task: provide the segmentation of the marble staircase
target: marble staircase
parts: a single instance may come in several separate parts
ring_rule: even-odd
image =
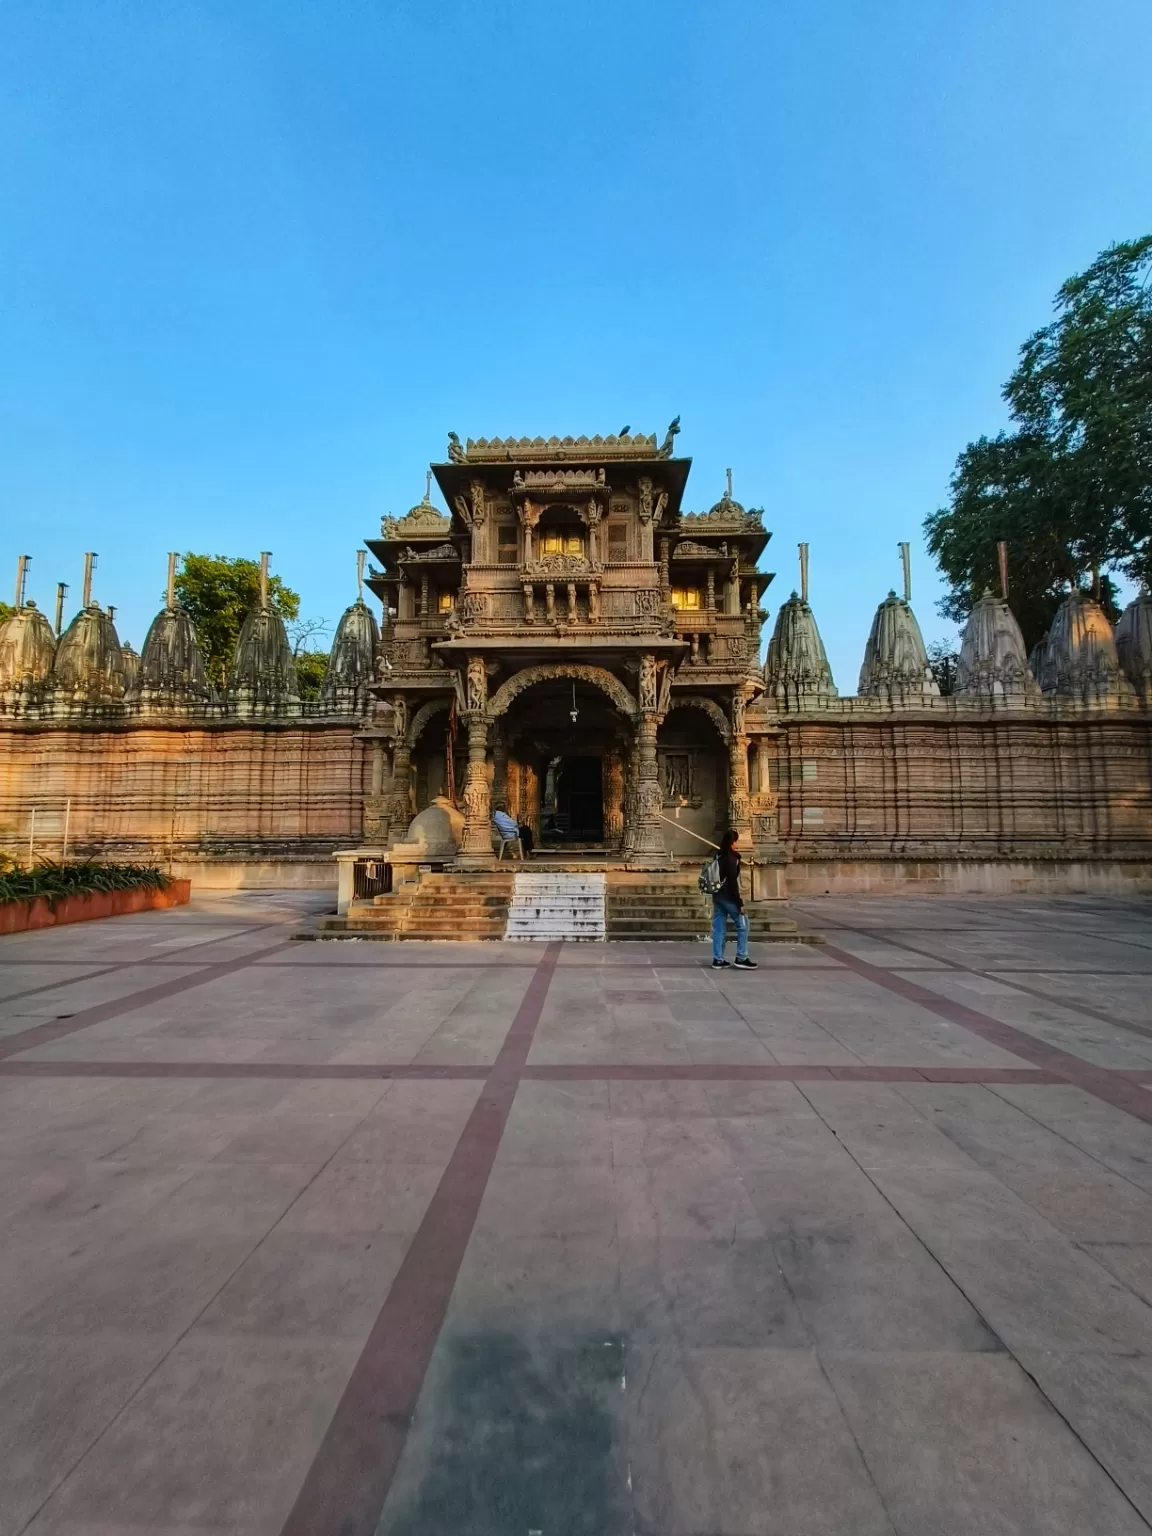
[[[504,938],[521,941],[580,940],[602,941],[605,937],[605,900],[606,878],[604,873],[530,871],[515,874]]]
[[[609,940],[666,941],[692,942],[711,935],[712,902],[700,893],[697,883],[698,869],[666,873],[618,873],[609,880],[606,905],[606,936]],[[819,935],[802,933],[796,920],[774,903],[761,905],[746,903],[750,924],[750,938],[753,943],[774,942],[823,942]]]

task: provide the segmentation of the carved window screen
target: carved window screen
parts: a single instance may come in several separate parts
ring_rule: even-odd
[[[518,530],[516,524],[499,524],[497,531],[497,562],[502,565],[513,565],[517,563],[518,553]]]
[[[626,522],[610,520],[607,525],[607,552],[609,561],[626,561],[628,556],[628,526]]]
[[[582,556],[584,552],[583,540],[581,536],[560,531],[549,531],[544,534],[541,540],[541,554],[545,556]]]
[[[673,608],[678,610],[693,611],[699,611],[702,606],[700,590],[695,588],[678,588],[672,588],[671,598]]]

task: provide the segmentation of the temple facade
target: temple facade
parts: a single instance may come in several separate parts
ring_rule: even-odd
[[[708,511],[688,511],[689,459],[676,454],[677,422],[663,435],[450,441],[446,457],[430,467],[424,498],[405,515],[384,517],[360,591],[340,620],[319,698],[302,698],[287,637],[263,586],[222,687],[213,687],[169,571],[168,598],[136,656],[93,595],[89,560],[80,610],[65,628],[25,599],[22,564],[15,613],[0,628],[0,844],[14,854],[71,852],[154,859],[205,884],[331,885],[334,856],[402,867],[486,871],[494,864],[491,811],[502,803],[547,854],[639,872],[698,862],[726,825],[740,831],[756,900],[771,904],[789,890],[1120,890],[1152,888],[1152,596],[1137,597],[1114,630],[1088,593],[1069,593],[1044,642],[1028,655],[1007,599],[988,592],[974,607],[961,643],[954,691],[940,696],[906,586],[877,604],[854,696],[843,696],[833,679],[808,593],[806,547],[801,545],[800,588],[779,604],[765,653],[768,532],[761,512],[735,500],[731,480]],[[362,586],[381,601],[378,622]]]
[[[459,867],[481,868],[492,862],[491,811],[497,802],[531,830],[539,847],[617,855],[629,868],[667,867],[669,855],[692,855],[732,824],[755,850],[766,895],[778,846],[775,799],[761,752],[771,728],[759,704],[766,686],[760,661],[761,599],[771,579],[758,565],[769,538],[759,511],[746,510],[727,489],[707,513],[689,513],[681,505],[691,461],[674,455],[675,425],[660,444],[655,436],[453,442],[450,459],[431,468],[450,514],[439,513],[428,496],[402,519],[385,519],[368,582],[387,614],[375,693],[380,705],[373,729],[381,753],[379,793],[369,796],[365,840],[387,848],[405,833],[414,812],[440,796],[462,803],[465,821]]]

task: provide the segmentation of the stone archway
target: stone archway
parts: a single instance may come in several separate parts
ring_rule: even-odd
[[[640,711],[636,700],[616,677],[604,668],[574,663],[558,663],[526,668],[515,674],[500,686],[489,702],[488,713],[490,719],[496,719],[505,714],[512,703],[521,693],[538,684],[561,680],[583,682],[604,692],[618,710],[630,720],[634,720]]]
[[[730,728],[728,720],[720,706],[713,700],[703,695],[685,694],[673,696],[669,705],[669,713],[677,709],[690,708],[698,709],[710,718],[722,741],[727,745],[730,739]]]
[[[428,722],[438,713],[449,709],[452,701],[450,697],[431,699],[419,707],[414,714],[410,723],[406,738],[409,748],[415,747]]]

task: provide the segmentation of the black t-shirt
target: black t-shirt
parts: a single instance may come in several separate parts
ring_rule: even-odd
[[[742,908],[742,899],[739,887],[741,860],[740,854],[734,850],[719,853],[718,859],[719,869],[723,883],[719,894]]]

